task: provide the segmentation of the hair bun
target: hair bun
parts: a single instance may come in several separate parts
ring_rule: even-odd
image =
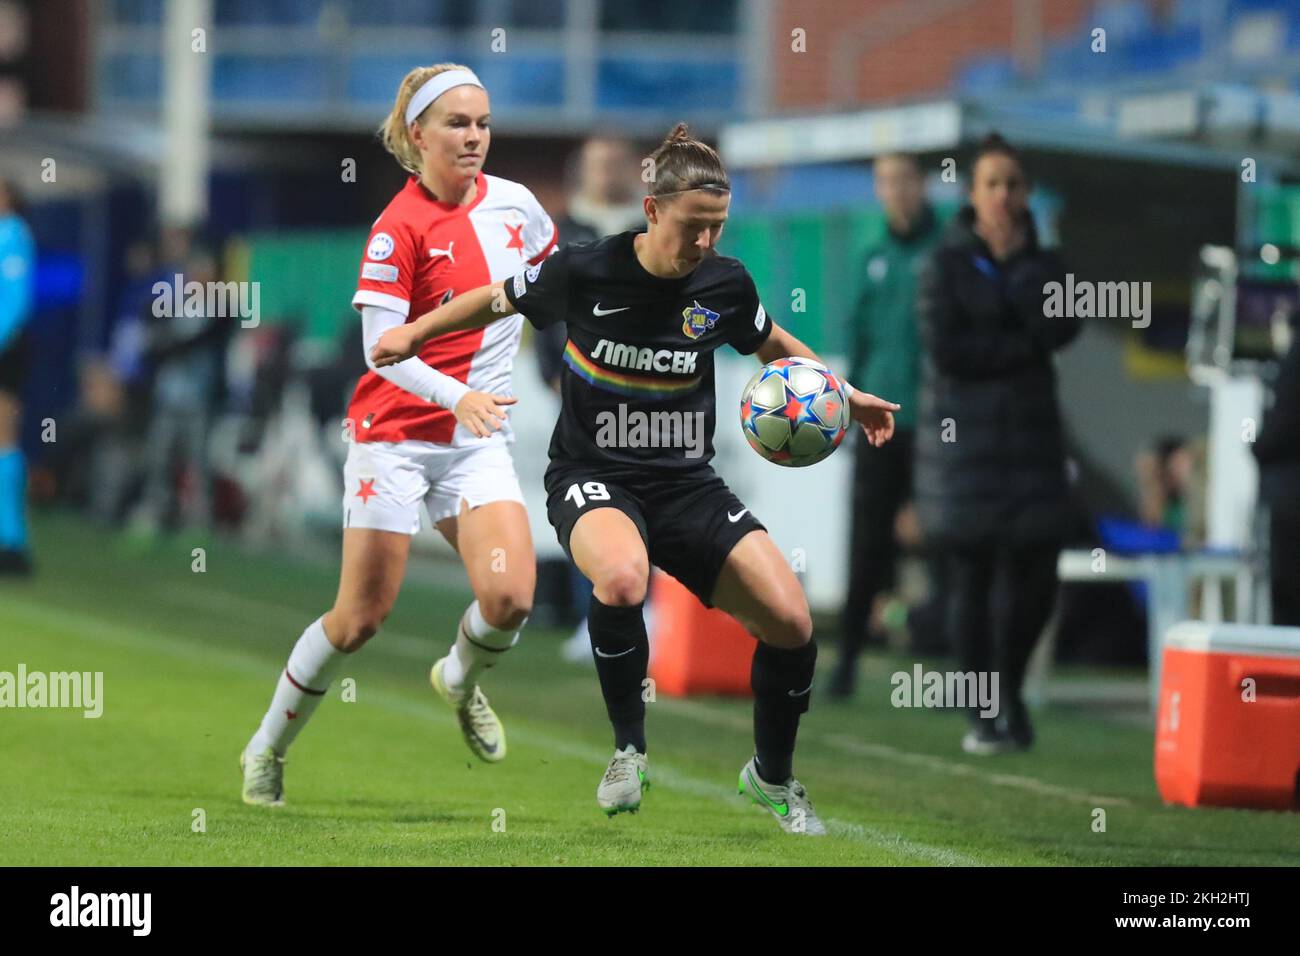
[[[705,189],[717,192],[730,191],[729,180],[720,158],[712,147],[693,138],[686,122],[677,122],[650,157],[654,161],[655,175],[650,192],[651,196],[662,197],[696,189]]]
[[[669,133],[664,142],[664,145],[675,145],[687,143],[692,141],[688,124],[684,122],[678,122]]]

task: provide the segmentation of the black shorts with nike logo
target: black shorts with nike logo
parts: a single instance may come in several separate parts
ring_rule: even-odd
[[[721,569],[734,546],[750,531],[766,530],[709,465],[687,470],[633,469],[602,463],[553,460],[545,474],[548,519],[556,531],[559,542],[571,559],[570,536],[578,519],[587,512],[602,507],[614,507],[628,516],[639,530],[651,563],[677,579],[708,608]]]

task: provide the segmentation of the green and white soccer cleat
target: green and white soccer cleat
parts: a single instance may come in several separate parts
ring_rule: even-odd
[[[285,805],[283,790],[283,778],[285,759],[277,755],[270,746],[259,753],[251,754],[246,750],[241,753],[239,763],[243,776],[242,799],[245,804],[258,806],[280,807]]]
[[[649,789],[650,783],[647,772],[647,756],[636,751],[634,745],[628,744],[623,751],[616,751],[598,787],[596,795],[598,804],[604,813],[611,817],[620,812],[635,812],[639,809],[643,792]]]
[[[470,692],[455,693],[447,685],[443,677],[443,669],[448,657],[443,657],[434,664],[430,673],[430,681],[435,691],[455,712],[466,744],[475,755],[485,762],[499,762],[505,758],[507,750],[503,725],[490,706],[486,697],[476,684]]]
[[[825,836],[827,831],[817,815],[803,786],[792,777],[782,785],[769,784],[759,777],[753,757],[741,771],[738,785],[740,794],[749,796],[752,801],[774,815],[785,832],[813,836]]]

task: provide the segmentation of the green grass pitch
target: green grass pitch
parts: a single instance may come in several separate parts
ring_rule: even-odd
[[[332,599],[336,584],[335,553],[310,562],[251,554],[208,541],[205,572],[195,574],[186,535],[144,546],[96,530],[69,516],[42,516],[35,525],[40,574],[29,582],[0,582],[0,671],[103,671],[104,714],[96,720],[68,710],[0,709],[0,865],[456,865],[463,864],[690,865],[1296,865],[1300,859],[1300,815],[1165,807],[1154,790],[1151,729],[1097,710],[1058,707],[1038,715],[1039,745],[1033,753],[981,760],[959,753],[961,722],[953,713],[893,709],[888,675],[912,662],[878,655],[866,659],[857,702],[832,706],[818,695],[802,726],[796,768],[833,835],[824,841],[785,836],[771,818],[735,795],[736,774],[752,751],[748,701],[659,699],[647,707],[652,788],[639,814],[607,819],[597,810],[593,792],[612,749],[594,671],[558,660],[558,634],[535,629],[484,684],[507,729],[510,756],[499,766],[480,765],[465,749],[451,716],[427,685],[427,666],[446,649],[469,592],[423,585],[415,568],[385,630],[341,671],[355,680],[356,702],[342,701],[340,680],[289,755],[284,809],[249,808],[240,803],[237,755],[259,719],[294,638]],[[1105,809],[1106,832],[1094,832],[1094,808]],[[833,655],[826,646],[819,667],[824,672]]]

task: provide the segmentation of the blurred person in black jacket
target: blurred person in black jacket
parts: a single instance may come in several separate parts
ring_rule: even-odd
[[[637,166],[631,146],[624,140],[606,137],[587,139],[569,159],[566,172],[566,184],[569,192],[566,213],[556,222],[560,246],[590,241],[629,230],[644,231],[645,223],[641,200],[637,192]],[[535,346],[542,378],[557,394],[563,365],[562,357],[567,339],[566,323],[558,322],[546,329],[535,332]]]
[[[1265,416],[1253,450],[1260,467],[1260,498],[1269,508],[1270,576],[1273,625],[1300,627],[1300,345],[1293,340],[1282,362],[1274,388],[1274,403]]]
[[[967,711],[971,727],[961,744],[967,753],[986,754],[1030,747],[1034,734],[1020,694],[1027,662],[1052,609],[1057,589],[1056,562],[1072,513],[1067,487],[1063,436],[1052,355],[1079,333],[1078,319],[1044,316],[1045,284],[1064,281],[1066,268],[1056,253],[1040,247],[1028,206],[1029,183],[1018,151],[995,133],[979,145],[973,162],[969,202],[945,230],[944,239],[922,273],[917,307],[924,353],[916,442],[915,487],[918,518],[927,541],[948,554],[948,631],[962,671],[998,674],[998,714],[981,717],[977,706]]]

